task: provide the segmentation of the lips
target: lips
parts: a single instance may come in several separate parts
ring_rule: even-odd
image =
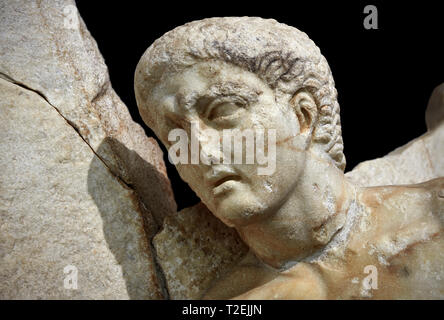
[[[206,180],[209,186],[213,188],[216,188],[229,181],[238,181],[241,179],[239,175],[237,175],[233,172],[228,170],[214,170],[210,173],[206,174]]]
[[[228,181],[234,180],[235,181],[239,181],[240,179],[240,177],[235,175],[229,175],[225,177],[218,180],[214,183],[213,184],[214,187],[217,187]]]

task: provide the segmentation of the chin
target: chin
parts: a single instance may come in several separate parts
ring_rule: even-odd
[[[228,226],[233,227],[239,227],[248,225],[263,220],[268,216],[267,213],[266,206],[262,203],[244,194],[231,194],[231,195],[219,201],[214,212],[216,217],[217,217]]]

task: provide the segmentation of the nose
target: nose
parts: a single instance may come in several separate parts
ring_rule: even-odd
[[[219,164],[222,158],[221,143],[220,135],[218,131],[212,128],[204,127],[201,129],[197,126],[195,132],[198,136],[194,138],[198,145],[200,150],[200,162],[207,165]],[[191,148],[193,153],[193,146],[192,144]],[[193,137],[191,143],[193,144]]]

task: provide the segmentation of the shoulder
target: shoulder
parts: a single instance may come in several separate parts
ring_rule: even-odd
[[[390,219],[404,218],[409,217],[413,218],[418,216],[431,215],[435,216],[443,222],[444,208],[444,177],[420,183],[409,185],[402,185],[384,186],[364,188],[361,193],[360,201],[376,215],[385,214],[390,214]]]
[[[365,208],[366,214],[362,217],[363,221],[360,225],[366,227],[354,236],[358,244],[365,244],[383,255],[387,259],[419,243],[426,244],[434,241],[441,235],[444,224],[444,178],[439,178],[422,183],[413,185],[371,187],[363,190],[359,198]]]

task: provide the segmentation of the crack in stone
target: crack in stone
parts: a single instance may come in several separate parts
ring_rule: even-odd
[[[91,100],[90,102],[91,104],[95,104],[97,100],[98,100],[108,92],[108,90],[111,86],[109,81],[106,81],[100,88],[98,92],[96,94]]]
[[[0,78],[24,89],[35,93],[48,103],[52,107],[56,110],[56,111],[66,122],[70,127],[72,127],[79,136],[87,145],[91,150],[96,157],[103,163],[108,170],[116,179],[123,187],[130,190],[136,194],[139,200],[143,205],[143,202],[138,196],[137,192],[128,184],[120,177],[113,172],[103,159],[104,158],[100,157],[92,147],[81,134],[77,126],[70,120],[65,117],[59,110],[59,109],[49,102],[48,98],[41,92],[37,90],[32,88],[21,82],[14,79],[8,75],[0,71]],[[164,272],[159,263],[157,258],[157,254],[154,246],[152,242],[154,236],[150,237],[146,236],[149,245],[151,250],[154,266],[155,271],[159,285],[161,289],[161,293],[165,299],[170,300],[167,283]],[[96,100],[105,94],[110,86],[109,82],[107,82],[96,95],[93,99],[93,101]]]
[[[166,300],[171,300],[171,299],[168,287],[168,283],[166,279],[165,273],[162,268],[162,267],[159,262],[158,259],[157,251],[154,245],[153,241],[155,234],[149,241],[149,242],[153,256],[153,260],[156,274],[157,274],[158,280],[159,283],[161,288],[161,292],[165,299]]]
[[[59,115],[66,121],[68,125],[72,127],[80,137],[88,146],[94,154],[106,167],[110,171],[112,175],[116,177],[120,183],[124,185],[125,187],[134,191],[124,180],[113,172],[103,159],[103,158],[99,156],[96,152],[81,134],[78,127],[70,120],[65,117],[59,110],[59,109],[49,102],[48,98],[41,92],[37,90],[32,88],[21,82],[17,81],[4,73],[0,72],[0,78],[1,78],[22,88],[26,90],[31,91],[39,95],[43,99],[52,107],[56,110]]]

